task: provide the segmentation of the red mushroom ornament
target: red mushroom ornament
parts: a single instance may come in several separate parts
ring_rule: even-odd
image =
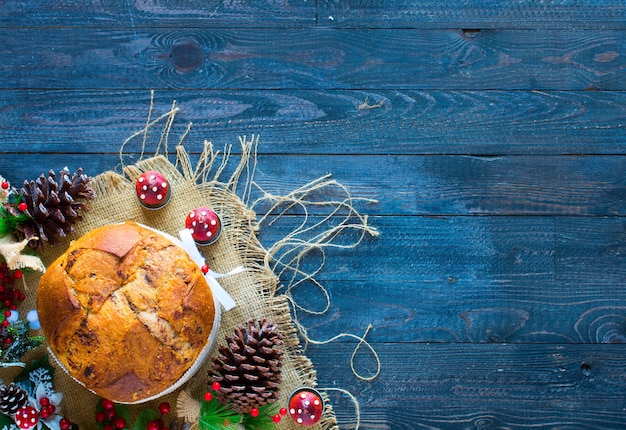
[[[319,421],[323,413],[324,405],[322,397],[316,390],[309,388],[301,388],[294,392],[291,396],[288,403],[288,411],[290,416],[296,423],[305,426],[311,426]]]
[[[39,415],[37,411],[34,407],[30,406],[23,406],[16,411],[15,418],[15,422],[20,429],[30,429],[36,426],[39,420]]]
[[[210,245],[216,242],[219,238],[221,234],[222,226],[221,220],[217,213],[208,207],[198,207],[190,212],[187,216],[185,224],[187,229],[192,230],[192,236],[195,242],[200,245]]]
[[[149,209],[159,209],[165,206],[169,201],[171,197],[171,188],[167,180],[160,172],[154,171],[146,171],[136,179],[136,195],[141,205]]]

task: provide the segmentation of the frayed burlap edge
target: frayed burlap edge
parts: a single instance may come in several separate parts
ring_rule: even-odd
[[[131,136],[122,146],[120,156],[123,174],[109,171],[95,177],[91,183],[97,196],[83,222],[76,226],[76,232],[60,246],[46,249],[42,257],[47,266],[68,247],[70,239],[79,237],[93,228],[130,219],[174,235],[181,229],[188,211],[200,205],[209,205],[219,213],[223,222],[223,236],[216,245],[201,249],[212,269],[224,273],[241,264],[247,269],[244,273],[219,280],[239,305],[223,315],[216,342],[222,343],[235,327],[249,318],[268,318],[277,324],[285,339],[285,361],[280,402],[285,404],[290,393],[300,386],[317,387],[316,369],[304,354],[299,335],[308,343],[327,343],[310,339],[297,318],[296,311],[306,311],[291,298],[290,289],[303,280],[315,282],[313,274],[302,272],[300,262],[311,249],[323,252],[325,247],[349,248],[357,245],[366,236],[379,234],[354,208],[352,199],[345,188],[328,177],[320,178],[286,195],[272,195],[260,189],[262,197],[255,202],[250,202],[251,190],[257,185],[253,179],[256,163],[255,150],[259,137],[240,138],[241,152],[240,159],[233,172],[225,181],[221,178],[232,162],[228,148],[224,152],[216,151],[210,142],[204,142],[198,161],[193,164],[183,145],[184,133],[176,147],[175,165],[168,160],[168,138],[178,107],[174,104],[170,111],[152,120],[152,105],[145,128]],[[321,223],[343,211],[344,221],[305,240],[302,235],[320,226],[301,226],[266,250],[256,237],[261,222],[272,216],[280,217],[288,208],[308,205],[329,205],[335,208]],[[55,376],[55,387],[65,394],[63,412],[82,428],[92,428],[97,397],[69,378],[64,372],[58,371]],[[134,180],[145,170],[158,170],[168,178],[175,193],[167,206],[157,211],[146,210],[136,202]],[[206,389],[208,359],[196,375],[180,390],[161,399],[176,405],[180,417],[195,422],[203,393]],[[124,164],[124,148],[132,139],[142,138],[141,160],[131,165]],[[335,415],[326,393],[322,392],[327,404],[322,420],[313,429],[338,429]],[[144,150],[149,139],[149,130],[165,121],[156,150],[149,158],[144,158]],[[316,192],[336,187],[347,196],[339,201],[315,201],[309,198]],[[359,231],[359,238],[350,245],[337,245],[334,241],[341,231],[350,229]],[[273,202],[266,215],[258,221],[254,207],[269,202]],[[291,270],[295,275],[287,286],[279,285],[279,275]],[[277,425],[278,430],[300,428],[287,418]],[[340,388],[328,388],[327,391],[340,391],[352,398],[357,412],[356,428],[359,424],[358,403],[354,397]],[[155,401],[131,407],[133,414],[147,407],[156,407]],[[369,347],[378,363],[378,358],[364,338],[349,334],[341,334],[336,337],[347,336],[355,338]],[[360,379],[370,380],[378,375],[380,363],[375,375],[363,377],[352,368],[353,373]],[[39,276],[32,274],[28,280],[29,285],[36,285]],[[320,284],[321,291],[328,296]]]

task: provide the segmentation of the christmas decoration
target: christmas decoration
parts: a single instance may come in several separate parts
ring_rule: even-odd
[[[324,407],[322,396],[317,391],[310,388],[302,388],[297,390],[290,397],[288,404],[288,411],[291,418],[297,423],[304,426],[309,426],[318,422],[322,415]]]
[[[240,414],[226,398],[220,390],[220,382],[213,382],[211,386],[211,390],[204,393],[204,401],[200,410],[200,415],[198,419],[198,424],[201,430],[222,430],[239,429],[243,428],[249,430],[269,430],[274,428],[275,419],[276,415],[281,416],[275,413],[277,407],[273,404],[267,404],[257,408],[252,408],[248,414]]]
[[[30,323],[20,318],[17,310],[18,304],[25,299],[25,295],[20,291],[14,287],[14,280],[22,278],[22,272],[18,270],[11,272],[4,261],[0,265],[0,366],[4,367],[13,366],[22,366],[25,364],[19,361],[21,357],[34,348],[42,344],[44,337],[32,335],[30,331]]]
[[[30,406],[24,406],[17,411],[15,415],[15,422],[20,429],[30,429],[34,427],[38,424],[39,420],[39,415],[37,411],[34,407]]]
[[[210,245],[216,242],[220,237],[222,229],[222,224],[219,215],[209,207],[198,207],[189,213],[186,218],[185,224],[186,228],[192,230],[192,238],[200,245]]]
[[[5,223],[11,224],[20,239],[29,239],[29,246],[43,250],[43,242],[54,244],[58,243],[59,239],[74,231],[72,226],[83,218],[80,213],[87,210],[84,200],[91,200],[95,197],[95,193],[88,185],[91,178],[84,174],[81,167],[72,176],[66,166],[60,171],[58,180],[54,171],[50,170],[47,177],[43,174],[35,181],[25,181],[19,193],[8,193],[15,196],[14,200],[8,199],[4,205]]]
[[[146,171],[137,178],[135,186],[138,200],[141,205],[149,209],[159,209],[167,205],[171,197],[171,188],[165,176],[156,171]]]
[[[258,408],[276,400],[281,379],[281,372],[283,353],[282,349],[283,339],[282,334],[276,330],[276,325],[264,319],[258,321],[258,328],[253,319],[249,319],[244,328],[243,324],[234,330],[234,335],[226,337],[227,344],[219,347],[219,355],[212,360],[213,380],[220,384],[220,391],[231,404],[233,408],[242,414],[249,414],[253,408]]]
[[[130,413],[128,406],[121,404],[117,404],[108,399],[101,399],[97,406],[95,417],[96,425],[97,429],[102,430],[116,429],[120,430],[124,429],[141,430],[178,430],[180,427],[178,422],[174,421],[168,425],[165,418],[170,412],[171,407],[169,403],[163,402],[159,404],[157,410],[151,409],[145,409],[141,411],[131,426]]]
[[[28,395],[26,391],[12,382],[7,386],[0,388],[0,413],[7,415],[14,415],[21,407],[25,405],[28,400]]]
[[[0,236],[3,236],[16,230],[18,225],[28,219],[27,215],[17,209],[20,203],[22,203],[20,194],[0,175],[0,202],[2,203],[0,206]]]
[[[40,361],[35,361],[8,385],[0,387],[0,411],[4,415],[0,415],[0,428],[9,428],[13,425],[21,429],[54,430],[67,430],[73,428],[70,420],[60,415],[60,405],[63,395],[55,391],[52,384],[53,370],[46,358]]]

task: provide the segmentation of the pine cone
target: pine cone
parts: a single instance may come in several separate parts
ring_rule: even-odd
[[[272,402],[278,398],[278,391],[281,378],[281,373],[283,352],[281,348],[283,341],[283,335],[276,330],[276,325],[264,319],[259,321],[258,329],[253,318],[247,321],[247,327],[241,326],[234,330],[234,337],[226,336],[227,345],[220,346],[218,356],[212,361],[213,375],[213,381],[220,382],[220,390],[226,399],[231,401],[235,409],[242,414],[247,414],[251,410]]]
[[[73,225],[82,219],[80,212],[88,210],[85,203],[77,200],[90,200],[95,197],[95,193],[88,185],[90,178],[80,168],[70,177],[70,170],[66,167],[59,172],[59,182],[57,182],[54,171],[50,170],[47,179],[43,173],[36,181],[25,181],[20,193],[22,200],[26,205],[25,213],[29,219],[17,225],[17,233],[20,239],[37,237],[37,240],[30,240],[29,246],[43,250],[43,242],[46,241],[53,245],[58,243],[60,238],[74,231]]]
[[[0,412],[7,415],[12,415],[20,408],[25,405],[28,399],[28,396],[26,391],[12,382],[7,386],[3,386],[0,390]]]

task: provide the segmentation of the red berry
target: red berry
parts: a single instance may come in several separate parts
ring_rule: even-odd
[[[215,391],[219,391],[221,387],[220,383],[218,382],[213,382],[212,385],[212,389]]]
[[[126,419],[122,417],[119,417],[115,419],[114,424],[116,429],[122,429],[126,428],[127,424]]]
[[[103,426],[103,430],[115,430],[114,426],[109,424],[107,424]]]
[[[147,423],[146,430],[160,430],[162,426],[162,421],[160,420],[154,420]]]
[[[9,321],[5,319],[5,320],[2,321],[1,325],[4,327],[8,327],[10,323],[9,322]]]
[[[108,399],[103,399],[102,402],[102,408],[108,411],[113,409],[114,407],[114,402]]]
[[[160,414],[165,415],[169,413],[170,411],[170,405],[168,402],[164,402],[160,404],[159,403],[158,409]]]
[[[282,407],[279,411],[280,415],[285,416],[286,416],[288,412],[287,409],[288,408]]]
[[[253,417],[258,417],[259,413],[259,410],[256,408],[252,408],[250,411],[250,415]]]
[[[113,420],[116,416],[116,411],[115,409],[111,409],[106,411],[106,415],[108,419],[109,420]]]
[[[24,202],[22,202],[18,204],[18,209],[23,212],[27,210],[27,204]]]
[[[4,341],[4,342],[6,345],[10,345],[12,343],[12,339],[10,338],[6,338]]]
[[[6,189],[5,190],[9,188],[9,183],[5,181],[3,181],[1,185],[2,189]]]
[[[49,410],[46,406],[39,411],[39,413],[40,417],[45,420],[46,419],[51,415]]]
[[[278,423],[281,421],[281,415],[279,414],[275,414],[272,418],[273,422]]]
[[[207,274],[209,270],[209,266],[205,264],[201,267],[201,271],[203,274]]]
[[[210,402],[213,398],[213,397],[212,393],[208,392],[205,392],[204,395],[204,399],[206,402]]]
[[[56,410],[56,407],[54,405],[50,404],[49,405],[45,407],[48,411],[50,415],[54,414]]]
[[[6,310],[4,313],[4,316],[7,318],[9,318],[12,314],[10,310]]]
[[[106,417],[105,413],[101,411],[96,413],[95,418],[96,422],[101,423],[103,423]]]
[[[72,425],[70,420],[69,419],[64,417],[59,421],[59,425],[61,429],[62,430],[66,430],[70,429],[71,425]]]
[[[51,403],[50,402],[49,398],[45,397],[42,397],[39,401],[40,405],[43,406],[47,406]]]
[[[21,279],[23,275],[23,272],[19,269],[18,269],[14,271],[13,275],[15,279]]]

